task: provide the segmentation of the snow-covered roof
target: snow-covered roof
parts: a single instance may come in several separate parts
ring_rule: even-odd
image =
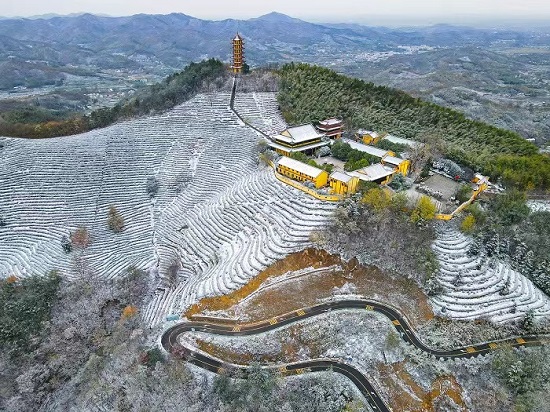
[[[323,170],[317,168],[285,156],[282,156],[277,163],[278,165],[285,166],[291,169],[295,170],[304,174],[307,176],[314,178],[318,177],[323,171]]]
[[[401,164],[406,160],[401,158],[392,156],[386,156],[383,158],[383,162],[386,163],[388,163],[397,166],[401,165]]]
[[[336,180],[343,182],[347,184],[354,176],[351,176],[346,173],[335,171],[330,176],[331,179]]]
[[[363,168],[353,172],[349,172],[350,175],[357,177],[361,180],[366,181],[376,181],[391,175],[395,172],[392,168],[386,167],[381,164],[376,164]]]
[[[268,146],[272,148],[282,150],[286,152],[290,152],[291,153],[304,151],[321,147],[329,145],[330,142],[323,142],[323,141],[310,144],[306,145],[302,145],[298,147],[293,148],[286,146],[282,145],[272,141],[268,141]]]
[[[327,119],[319,122],[320,125],[327,126],[334,126],[339,125],[342,123],[342,119],[332,118],[331,119]]]
[[[342,139],[343,142],[348,144],[350,145],[352,149],[358,150],[376,157],[383,158],[383,157],[388,155],[388,151],[380,149],[377,148],[369,145],[367,145],[360,143],[347,139]]]
[[[312,124],[305,125],[294,127],[289,128],[279,134],[272,137],[274,139],[282,141],[291,144],[297,144],[311,140],[318,139],[324,136],[318,132]]]
[[[476,173],[475,176],[476,183],[479,185],[486,183],[490,182],[489,181],[488,177],[485,176],[479,173]]]

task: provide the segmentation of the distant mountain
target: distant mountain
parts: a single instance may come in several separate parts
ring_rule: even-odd
[[[450,47],[458,45],[487,45],[502,42],[519,45],[537,45],[541,40],[534,34],[506,31],[483,30],[449,26],[439,26],[398,30],[354,25],[334,25],[310,23],[278,13],[273,13],[247,20],[208,21],[181,14],[176,13],[167,15],[148,15],[142,14],[126,17],[106,17],[89,14],[33,19],[0,19],[0,61],[9,62],[0,73],[5,80],[0,82],[0,88],[8,88],[19,85],[28,86],[27,79],[34,76],[29,70],[35,70],[36,75],[49,81],[59,81],[76,67],[90,72],[113,69],[128,72],[147,72],[162,75],[180,69],[189,62],[212,56],[228,62],[230,57],[229,39],[238,31],[245,37],[248,62],[253,66],[292,61],[305,61],[329,65],[341,58],[353,59],[357,55],[368,52],[398,51],[400,46],[419,46]]]

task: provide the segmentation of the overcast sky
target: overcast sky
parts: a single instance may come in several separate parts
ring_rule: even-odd
[[[32,16],[52,13],[63,14],[82,12],[120,16],[140,13],[159,14],[179,12],[205,19],[246,18],[254,17],[274,11],[313,21],[340,22],[356,21],[373,25],[394,22],[401,24],[456,22],[526,19],[531,18],[541,20],[550,18],[550,0],[331,0],[235,0],[102,0],[0,0],[0,16]]]

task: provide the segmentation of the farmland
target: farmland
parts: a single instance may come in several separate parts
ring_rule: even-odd
[[[24,277],[56,270],[66,278],[90,277],[117,278],[131,266],[149,271],[158,290],[145,314],[146,321],[155,325],[168,313],[181,310],[194,300],[212,293],[225,293],[244,283],[261,270],[286,254],[300,250],[309,244],[310,231],[324,225],[334,206],[316,200],[277,181],[269,170],[258,167],[254,148],[259,136],[241,123],[228,108],[230,94],[202,94],[162,115],[125,122],[76,136],[35,141],[22,139],[0,138],[0,194],[3,199],[0,210],[6,226],[0,227],[0,275]],[[270,124],[268,116],[256,102],[263,102],[251,94],[241,96],[238,105],[259,123]],[[61,241],[80,227],[86,228],[90,236],[89,246],[65,252]],[[107,212],[114,205],[126,222],[121,234],[110,231],[107,224]],[[156,193],[147,192],[147,179],[153,179],[159,184]],[[274,105],[275,95],[263,97]]]

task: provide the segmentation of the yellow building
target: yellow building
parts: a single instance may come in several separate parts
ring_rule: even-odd
[[[329,145],[331,141],[324,141],[324,135],[318,132],[313,125],[309,124],[288,128],[277,135],[271,136],[267,146],[284,156],[289,156],[293,153],[300,152],[307,154],[312,154],[321,147]]]
[[[386,184],[390,182],[393,176],[393,175],[397,173],[395,168],[387,166],[377,163],[361,169],[352,172],[348,172],[349,175],[356,177],[360,180],[366,182],[373,182],[379,184]]]
[[[335,194],[346,195],[350,195],[356,193],[358,184],[359,182],[359,178],[340,172],[333,172],[329,177],[329,184]]]
[[[355,137],[362,142],[367,145],[373,145],[377,143],[381,140],[381,136],[377,133],[373,131],[368,131],[363,129],[360,129],[355,133]]]
[[[405,176],[407,176],[409,172],[410,166],[410,160],[400,158],[393,156],[386,156],[382,158],[381,162],[382,164],[395,167],[397,171]]]
[[[309,181],[313,182],[316,188],[320,188],[327,185],[328,179],[328,173],[325,171],[288,157],[282,156],[277,163],[276,170],[280,174],[301,182]]]
[[[331,118],[319,122],[317,129],[326,136],[332,139],[340,139],[344,130],[343,120],[335,118]]]

